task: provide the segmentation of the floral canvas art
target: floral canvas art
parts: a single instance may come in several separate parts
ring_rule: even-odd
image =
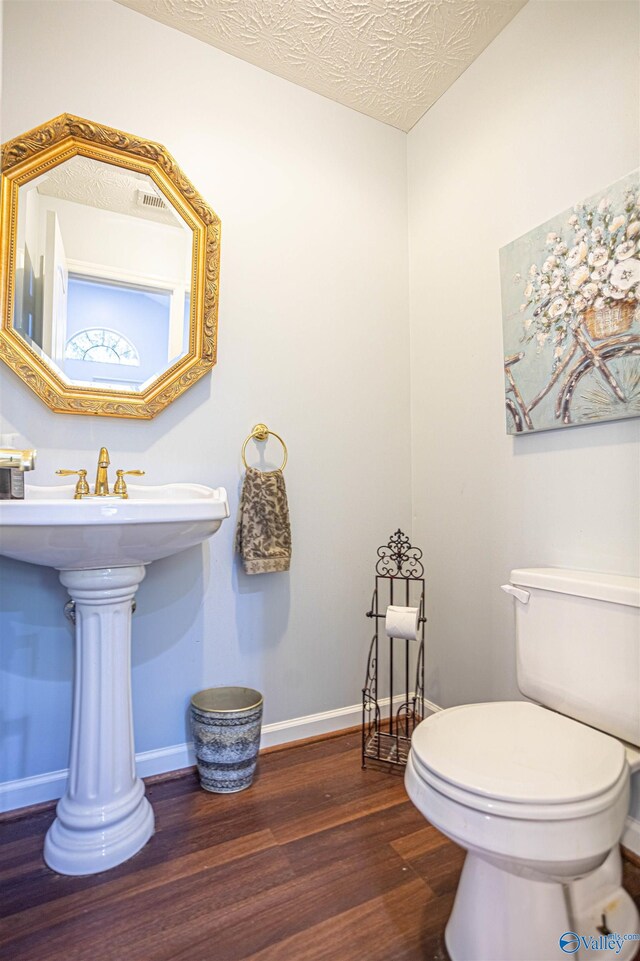
[[[504,360],[507,432],[514,434],[640,416],[640,178],[637,170],[610,187],[505,246],[500,252],[504,341]]]

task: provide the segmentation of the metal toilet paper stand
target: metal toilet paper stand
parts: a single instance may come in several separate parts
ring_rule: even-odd
[[[390,538],[388,544],[378,548],[374,591],[368,617],[374,619],[375,629],[369,649],[366,678],[362,693],[362,768],[366,767],[368,759],[394,767],[405,767],[408,758],[412,732],[424,716],[424,639],[426,618],[424,614],[425,581],[421,550],[412,546],[407,536],[399,528]],[[393,604],[419,608],[419,636],[416,640],[388,637],[385,630],[386,608]],[[382,674],[388,683],[383,685]]]

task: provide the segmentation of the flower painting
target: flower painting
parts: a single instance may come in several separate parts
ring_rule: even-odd
[[[507,245],[500,252],[503,317],[507,433],[519,433],[640,416],[640,178],[637,170],[615,184]]]

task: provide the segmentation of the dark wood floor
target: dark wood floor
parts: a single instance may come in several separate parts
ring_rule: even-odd
[[[443,935],[464,854],[426,822],[406,798],[402,778],[380,771],[359,769],[359,735],[351,734],[262,756],[253,788],[235,796],[210,795],[200,790],[194,774],[148,786],[148,793],[156,814],[156,835],[132,861],[101,875],[76,879],[57,876],[45,867],[40,852],[54,808],[0,824],[0,957],[10,961],[249,961],[444,961]],[[640,902],[640,868],[627,864],[627,885]]]

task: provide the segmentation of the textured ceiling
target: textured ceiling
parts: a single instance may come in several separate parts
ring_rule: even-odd
[[[102,209],[120,213],[177,227],[189,228],[165,199],[165,207],[141,206],[138,201],[138,193],[151,194],[164,200],[161,193],[148,175],[77,155],[63,162],[28,185],[37,187],[38,193]]]
[[[528,0],[116,0],[122,4],[280,76],[407,132],[494,38]]]

